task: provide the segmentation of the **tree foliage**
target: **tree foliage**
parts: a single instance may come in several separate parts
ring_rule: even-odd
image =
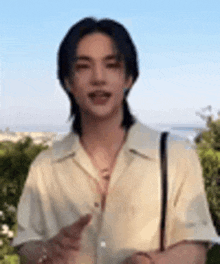
[[[214,120],[207,115],[207,128],[195,138],[195,143],[197,144],[197,148],[203,170],[203,174],[205,185],[206,192],[213,221],[216,227],[218,233],[220,234],[220,120]]]
[[[0,142],[0,207],[0,211],[2,214],[0,217],[0,226],[2,231],[2,225],[7,225],[9,228],[9,230],[16,231],[16,213],[18,204],[28,173],[30,165],[37,155],[43,150],[49,147],[41,144],[37,145],[33,143],[33,140],[29,137],[27,137],[15,143],[9,141],[5,142]],[[4,244],[0,248],[0,260],[7,254],[13,254],[13,248],[9,246],[10,240],[7,236],[6,232],[1,231],[0,236],[0,242]]]

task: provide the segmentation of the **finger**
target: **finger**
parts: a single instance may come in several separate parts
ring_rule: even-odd
[[[140,264],[143,263],[148,263],[148,262],[150,263],[151,261],[147,255],[146,256],[144,252],[142,252],[134,254],[131,258],[132,262],[131,263],[139,264],[140,262]]]
[[[81,246],[81,242],[80,244],[81,240],[79,239],[70,239],[69,237],[65,237],[62,242],[62,248],[65,250],[72,250],[79,251]]]
[[[58,243],[47,243],[47,248],[48,264],[51,262],[52,263],[61,264],[66,263],[70,263],[66,260],[70,259],[71,261],[75,259],[78,256],[80,248],[80,243],[75,241],[76,242],[72,243],[75,247],[74,249],[70,248],[64,248],[62,244]],[[72,244],[69,238],[65,238],[64,238],[63,242],[69,245]],[[67,243],[67,239],[70,241],[68,242]]]
[[[124,264],[135,264],[150,263],[150,259],[148,258],[145,257],[147,256],[144,256],[143,252],[139,252],[137,253],[136,253],[126,259],[123,263]]]
[[[48,241],[51,242],[53,244],[58,244],[60,247],[62,244],[63,239],[66,237],[66,233],[65,235],[66,231],[63,229],[65,228],[61,229],[59,233],[51,239]]]
[[[138,264],[135,262],[134,261],[133,257],[129,257],[126,259],[125,260],[123,263],[124,264]]]
[[[79,255],[79,251],[71,250],[65,250],[65,262],[61,263],[63,264],[66,263],[64,264],[69,263],[82,263],[77,261]]]
[[[147,260],[150,260],[143,255],[138,255],[136,254],[131,257],[131,262],[129,263],[139,264],[146,263]]]
[[[81,235],[82,232],[85,227],[90,221],[92,217],[92,214],[81,217],[77,222],[76,222],[70,226],[65,227],[61,229],[59,233],[50,240],[52,243],[56,243],[57,244],[62,245],[64,238],[68,238],[75,239],[80,239]]]
[[[74,223],[74,225],[81,226],[82,227],[88,224],[92,218],[92,214],[87,214],[81,217],[80,218],[77,222]]]
[[[48,243],[46,247],[47,255],[49,259],[53,259],[54,257],[56,258],[60,258],[61,256],[61,259],[63,255],[63,251],[62,249],[58,243],[53,243],[55,242],[51,243],[52,242]]]
[[[76,222],[68,228],[67,232],[70,237],[79,238],[82,232],[87,225],[88,225],[92,218],[92,215],[91,214],[87,214],[87,215],[82,217]]]

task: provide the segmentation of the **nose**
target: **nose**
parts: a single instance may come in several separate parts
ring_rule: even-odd
[[[92,80],[91,80],[93,85],[104,84],[106,80],[106,75],[104,67],[100,64],[96,64],[98,65],[94,65],[92,73]]]

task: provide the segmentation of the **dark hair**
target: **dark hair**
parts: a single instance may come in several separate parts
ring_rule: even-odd
[[[135,47],[129,34],[123,26],[117,22],[110,19],[103,19],[98,21],[97,19],[90,17],[81,20],[70,28],[60,45],[58,53],[58,78],[63,88],[67,94],[71,102],[71,112],[69,117],[69,121],[74,115],[75,117],[71,130],[81,136],[82,134],[80,112],[79,108],[72,93],[67,90],[64,80],[69,77],[74,63],[75,61],[77,45],[79,42],[85,35],[94,33],[99,32],[106,34],[113,40],[120,57],[124,60],[125,64],[125,70],[126,78],[132,75],[133,79],[133,85],[138,77],[139,73],[138,71],[137,54]],[[130,88],[125,95],[123,101],[123,105],[124,117],[121,126],[127,130],[136,122],[136,118],[130,113],[129,107],[126,99],[130,91]]]

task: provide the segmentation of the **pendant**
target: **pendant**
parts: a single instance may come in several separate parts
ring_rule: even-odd
[[[103,173],[109,170],[110,169],[106,168],[102,170],[102,174]]]
[[[102,177],[104,178],[104,179],[109,181],[110,179],[110,175],[109,174]]]

